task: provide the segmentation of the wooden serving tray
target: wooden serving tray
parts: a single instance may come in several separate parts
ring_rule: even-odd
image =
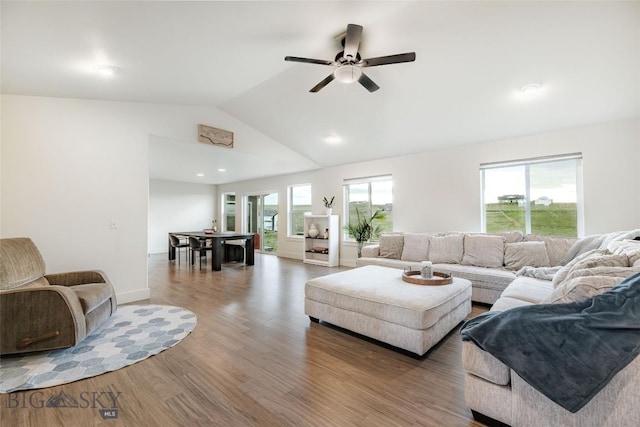
[[[450,274],[437,272],[433,272],[433,278],[427,279],[421,277],[421,271],[413,270],[408,272],[403,272],[402,276],[402,280],[409,283],[420,285],[427,285],[431,286],[444,285],[450,284],[454,281]]]

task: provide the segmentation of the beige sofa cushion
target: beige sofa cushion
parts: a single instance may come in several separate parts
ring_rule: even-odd
[[[421,270],[421,261],[404,261],[395,259],[383,258],[375,256],[377,257],[361,257],[356,260],[356,267],[361,267],[371,265],[397,269],[403,269],[410,266],[412,270]]]
[[[483,288],[501,292],[517,277],[514,272],[504,269],[499,269],[473,266],[469,266],[458,264],[433,264],[433,270],[438,272],[451,274],[452,276],[466,279],[471,281],[475,289]],[[482,301],[492,303],[493,301]]]
[[[378,257],[379,253],[379,244],[374,244],[372,245],[366,245],[362,247],[361,255],[365,258],[374,257]]]
[[[551,295],[554,290],[550,281],[533,278],[524,276],[520,276],[513,281],[503,292],[501,295],[501,299],[505,297],[516,299],[534,304],[540,303]]]
[[[400,259],[403,251],[404,236],[401,234],[382,234],[379,238],[379,256],[383,258]]]
[[[569,280],[565,280],[561,285],[554,289],[551,295],[542,302],[547,303],[567,303],[585,300],[601,294],[611,289],[625,279],[623,277],[607,276],[581,276]]]
[[[476,266],[498,268],[503,266],[504,256],[505,238],[500,236],[468,234],[464,236],[464,252],[462,260],[462,265],[472,265]]]
[[[504,259],[504,263],[506,268],[514,270],[518,270],[525,266],[540,267],[549,267],[550,265],[545,242],[523,242],[506,244]]]
[[[429,248],[429,260],[435,263],[444,263],[459,264],[462,260],[464,248],[464,234],[451,234],[444,236],[435,236],[431,238]]]
[[[508,297],[501,297],[491,306],[491,311],[504,311],[513,308],[521,306],[532,305],[533,303],[526,301],[514,298]]]
[[[577,240],[576,238],[565,238],[549,236],[545,236],[530,234],[525,236],[525,241],[541,241],[545,243],[549,260],[550,266],[557,266],[561,265],[569,250]]]
[[[504,237],[506,243],[515,243],[524,241],[524,235],[521,231],[518,230],[512,231],[494,232],[489,235],[495,235],[499,236]]]
[[[404,244],[401,257],[401,260],[406,261],[420,261],[427,260],[430,240],[432,234],[420,233],[404,233]]]

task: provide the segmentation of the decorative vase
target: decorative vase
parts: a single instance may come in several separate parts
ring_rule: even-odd
[[[326,208],[326,215],[331,215],[332,213],[332,208]]]
[[[319,235],[319,231],[316,225],[317,224],[311,223],[313,224],[310,224],[308,232],[309,237],[314,238],[315,238]]]
[[[329,237],[329,231],[327,227],[324,232],[324,239],[328,239]]]

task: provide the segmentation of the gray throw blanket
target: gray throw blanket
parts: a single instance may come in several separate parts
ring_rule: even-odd
[[[629,277],[609,291],[587,300],[565,304],[542,304],[517,307],[501,312],[487,312],[467,321],[461,329],[462,339],[471,341],[512,369],[530,385],[559,405],[575,414],[621,370],[640,353],[640,273]]]

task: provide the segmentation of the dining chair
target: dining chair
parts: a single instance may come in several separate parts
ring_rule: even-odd
[[[182,248],[185,248],[185,255],[188,263],[189,257],[189,246],[190,246],[188,241],[181,241],[178,237],[174,235],[170,235],[170,239],[171,245],[175,249],[177,253],[178,262],[180,265],[180,257],[181,259],[180,253]]]
[[[205,258],[205,266],[207,261],[207,251],[213,251],[213,247],[204,245],[202,241],[198,238],[189,235],[189,246],[191,251],[191,255],[192,263],[193,265],[194,255],[195,257],[197,252],[199,260],[200,269],[202,269],[202,257],[203,251]]]
[[[237,239],[239,240],[228,240],[224,242],[224,260],[228,262],[235,261],[241,262],[244,261],[246,254],[246,244],[245,240]]]

